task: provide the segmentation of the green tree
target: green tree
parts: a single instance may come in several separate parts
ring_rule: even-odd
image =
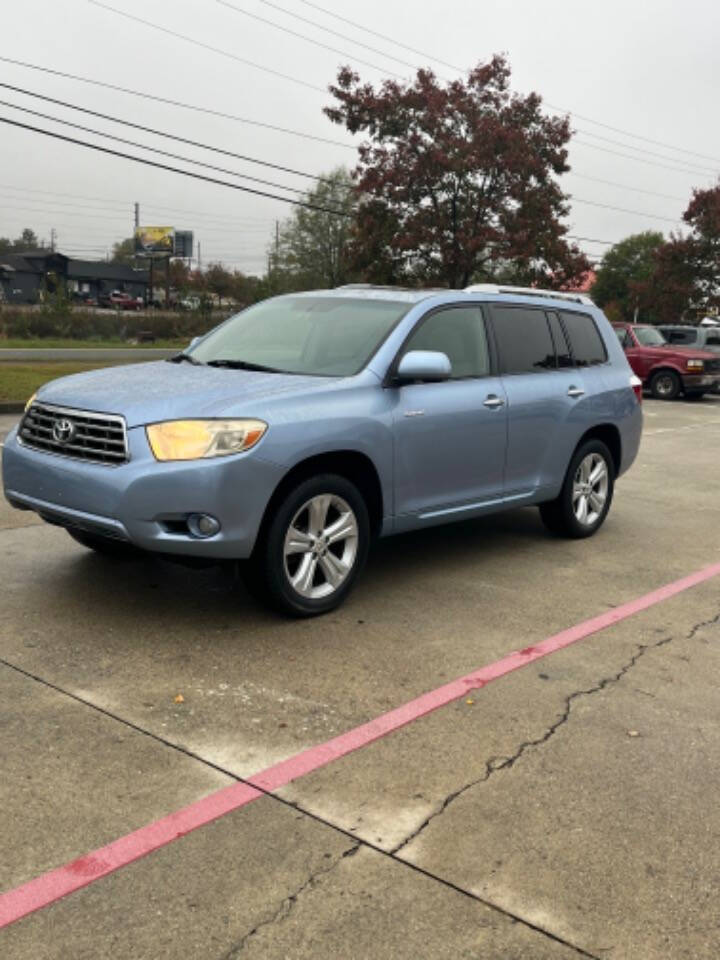
[[[19,251],[23,250],[28,251],[36,249],[40,246],[40,242],[36,233],[31,228],[24,228],[20,236],[15,242],[15,249]]]
[[[604,256],[591,292],[592,297],[599,307],[609,308],[614,316],[631,322],[636,314],[645,321],[652,320],[653,301],[650,282],[656,266],[656,254],[664,242],[663,234],[656,231],[646,231],[628,237],[613,246]]]
[[[346,169],[339,167],[323,177],[316,187],[306,193],[302,199],[317,209],[296,206],[291,217],[282,224],[277,245],[273,244],[270,251],[269,281],[276,291],[298,289],[331,288],[344,284],[352,278],[348,244],[353,224],[355,205],[355,193],[353,183]]]
[[[111,258],[111,262],[130,264],[134,264],[135,258],[135,241],[133,237],[124,239],[113,244],[113,252]]]
[[[0,237],[0,253],[17,252],[28,251],[37,249],[41,245],[37,235],[31,228],[25,228],[17,238],[13,240],[9,238]]]

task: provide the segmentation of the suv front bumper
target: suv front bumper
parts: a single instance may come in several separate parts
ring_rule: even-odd
[[[19,442],[16,428],[6,438],[2,460],[3,483],[6,497],[15,508],[33,510],[49,522],[131,542],[139,548],[162,553],[221,559],[243,559],[251,555],[266,506],[283,473],[282,468],[257,456],[255,451],[223,458],[176,462],[157,462],[147,444],[144,427],[128,429],[129,462],[118,465],[98,464],[32,449]],[[191,535],[183,523],[192,513],[207,513],[220,520],[221,530],[214,536],[202,539]]]

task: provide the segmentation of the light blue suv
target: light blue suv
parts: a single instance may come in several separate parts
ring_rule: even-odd
[[[372,538],[536,503],[550,530],[575,538],[593,535],[608,515],[615,479],[635,461],[642,430],[641,389],[605,316],[584,296],[483,285],[461,291],[411,290],[357,286],[276,297],[242,311],[170,360],[82,373],[50,382],[30,400],[20,424],[7,438],[3,458],[4,489],[10,503],[62,526],[80,543],[104,554],[151,551],[180,558],[242,561],[250,582],[284,612],[304,616],[326,612],[344,600],[363,567]]]

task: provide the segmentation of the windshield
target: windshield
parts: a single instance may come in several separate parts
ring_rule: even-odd
[[[633,328],[635,336],[640,344],[647,347],[661,346],[667,343],[665,338],[656,328],[647,326],[637,326]]]
[[[189,352],[194,360],[199,362],[228,361],[227,367],[233,363],[270,368],[275,371],[323,376],[348,376],[358,373],[366,364],[392,328],[411,307],[413,303],[385,300],[330,296],[307,297],[291,295],[261,302],[232,317]]]

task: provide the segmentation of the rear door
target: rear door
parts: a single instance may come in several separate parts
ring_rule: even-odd
[[[490,350],[483,314],[479,305],[442,307],[420,319],[396,360],[411,350],[430,350],[445,353],[451,361],[451,379],[441,382],[416,382],[394,387],[395,399],[393,418],[395,474],[395,510],[399,530],[419,517],[425,522],[439,522],[450,517],[482,509],[482,504],[501,497],[507,436],[507,407],[501,379],[492,370]]]
[[[508,444],[505,479],[505,497],[533,497],[547,488],[554,495],[563,478],[572,452],[582,431],[584,399],[588,393],[582,370],[574,364],[565,332],[556,313],[540,307],[494,303],[490,308],[494,338],[497,346],[499,367],[508,401]]]

